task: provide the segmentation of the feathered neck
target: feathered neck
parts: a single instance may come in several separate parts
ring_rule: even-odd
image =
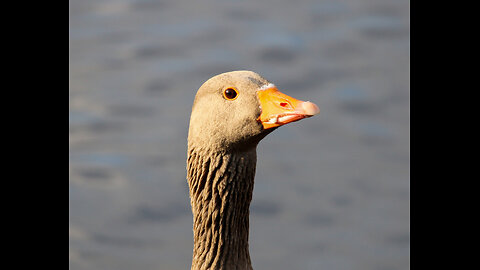
[[[252,269],[248,247],[249,223],[249,207],[252,197],[256,164],[256,149],[252,147],[251,151],[239,152],[218,152],[198,149],[189,145],[187,163],[187,178],[190,190],[190,194],[193,217],[194,247],[193,252],[192,269]]]

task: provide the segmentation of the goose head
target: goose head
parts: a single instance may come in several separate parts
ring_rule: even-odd
[[[193,145],[211,150],[245,150],[256,146],[260,140],[280,126],[309,117],[319,113],[319,108],[312,102],[298,100],[279,91],[275,85],[253,71],[232,71],[215,76],[206,81],[199,89],[195,97],[190,120],[189,135],[189,146]]]

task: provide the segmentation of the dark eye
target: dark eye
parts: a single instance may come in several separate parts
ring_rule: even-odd
[[[237,98],[238,94],[237,90],[233,88],[229,88],[225,89],[223,93],[224,97],[228,100],[233,100]]]

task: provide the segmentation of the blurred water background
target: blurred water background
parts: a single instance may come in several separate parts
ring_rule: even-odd
[[[251,210],[250,249],[254,269],[400,270],[409,269],[410,236],[409,229],[409,52],[409,0],[263,0],[259,1],[111,0],[70,0],[70,89],[69,266],[70,270],[190,269],[193,242],[192,225],[185,169],[187,129],[194,95],[202,83],[216,74],[234,70],[253,70],[274,83],[285,93],[300,99],[315,102],[321,109],[320,115],[280,128],[265,138],[258,147],[258,166]]]

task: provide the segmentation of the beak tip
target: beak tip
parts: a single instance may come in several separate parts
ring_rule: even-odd
[[[319,107],[315,104],[309,101],[305,101],[307,102],[303,102],[301,106],[305,113],[306,114],[312,116],[318,114],[320,111]]]

